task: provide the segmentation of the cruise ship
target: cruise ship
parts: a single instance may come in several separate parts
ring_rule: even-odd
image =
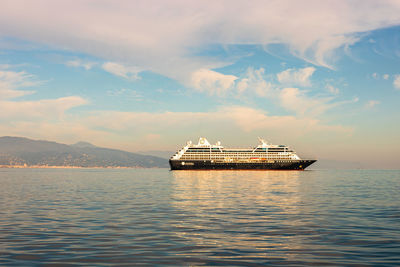
[[[313,159],[302,159],[297,155],[295,151],[284,145],[275,145],[267,143],[264,139],[259,138],[260,144],[253,148],[224,148],[219,141],[214,145],[211,145],[206,138],[202,137],[198,140],[198,144],[194,144],[190,141],[181,149],[169,159],[171,170],[198,170],[202,169],[207,170],[250,170],[254,169],[263,170],[303,170],[317,161]]]

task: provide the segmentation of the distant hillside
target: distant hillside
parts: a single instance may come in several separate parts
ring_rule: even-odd
[[[70,146],[82,148],[88,147],[92,147],[92,148],[96,147],[96,146],[90,143],[81,141],[79,142],[78,142],[74,144],[73,144]]]
[[[34,166],[66,166],[89,167],[168,167],[168,160],[159,157],[139,154],[118,150],[98,147],[86,142],[79,142],[73,145],[69,145],[46,141],[33,140],[26,138],[5,136],[0,138],[0,165],[13,166],[19,165]]]

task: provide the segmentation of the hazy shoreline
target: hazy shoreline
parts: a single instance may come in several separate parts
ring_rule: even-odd
[[[40,169],[38,168],[58,169],[153,169],[158,167],[147,168],[145,167],[135,167],[115,166],[90,166],[86,167],[82,166],[54,166],[36,165],[32,165],[28,166],[22,165],[0,165],[0,168],[8,168],[12,169],[16,168],[18,169],[27,168]]]

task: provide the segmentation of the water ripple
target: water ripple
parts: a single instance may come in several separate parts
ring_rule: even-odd
[[[280,172],[224,171],[212,172],[202,171],[134,170],[112,170],[84,169],[80,170],[44,169],[0,169],[0,265],[12,266],[31,265],[57,266],[74,265],[207,265],[242,266],[279,265],[286,266],[373,265],[400,266],[400,208],[398,204],[400,197],[400,171],[326,171]]]

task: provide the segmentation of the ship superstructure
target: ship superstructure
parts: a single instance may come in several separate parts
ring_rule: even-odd
[[[283,145],[275,145],[267,143],[264,139],[259,138],[260,144],[253,148],[224,148],[219,141],[215,145],[211,145],[205,137],[200,137],[198,144],[194,144],[190,141],[170,159],[170,165],[172,170],[183,169],[288,169],[303,170],[317,160],[303,160],[291,149],[287,146]]]

